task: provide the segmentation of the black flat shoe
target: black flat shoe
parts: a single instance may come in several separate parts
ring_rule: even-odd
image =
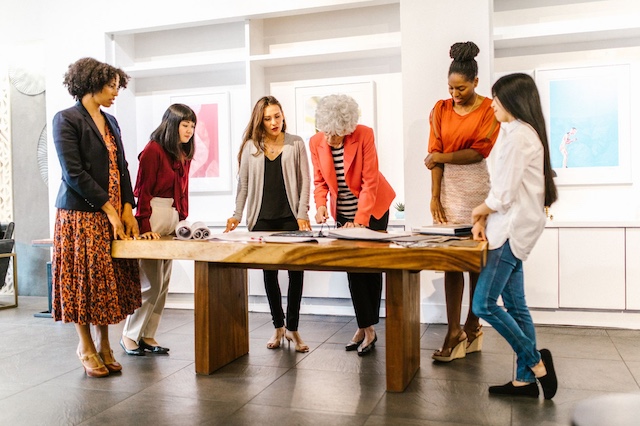
[[[557,378],[554,367],[551,352],[547,349],[542,349],[538,352],[540,352],[542,361],[547,371],[547,375],[537,378],[540,383],[542,387],[545,399],[549,400],[553,398],[556,394],[558,385],[557,382]]]
[[[120,346],[122,347],[126,354],[133,356],[144,356],[145,354],[144,348],[143,350],[141,346],[137,346],[139,347],[135,349],[127,349],[122,339],[120,339]]]
[[[537,383],[531,383],[527,385],[521,386],[514,386],[512,382],[509,382],[504,385],[498,386],[489,386],[489,393],[495,395],[521,396],[526,397],[538,398],[539,394]]]
[[[352,341],[351,341],[345,346],[345,350],[348,351],[355,351],[361,345],[364,340],[364,338],[356,342]]]
[[[159,346],[153,346],[148,344],[143,340],[145,339],[140,339],[139,343],[139,347],[144,351],[148,351],[154,354],[166,354],[168,353],[170,349],[168,348],[163,347]]]
[[[375,344],[377,340],[377,333],[374,337],[373,341],[366,346],[362,347],[363,346],[358,347],[358,355],[360,356],[364,356],[370,353],[375,348]]]

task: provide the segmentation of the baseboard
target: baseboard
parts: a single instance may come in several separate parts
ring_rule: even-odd
[[[640,329],[640,311],[617,311],[595,310],[565,309],[538,309],[532,308],[531,313],[535,324],[544,325],[555,325],[616,328],[631,329]],[[346,316],[355,316],[351,300],[343,298],[325,298],[303,297],[301,307],[301,314]],[[420,309],[420,323],[437,324],[447,324],[445,305],[421,304]],[[194,309],[193,293],[168,293],[166,308],[179,309]],[[249,312],[269,312],[269,306],[265,296],[251,295],[249,299]],[[385,301],[382,299],[380,317],[386,317]],[[463,305],[462,309],[463,315],[461,322],[465,319],[468,306]],[[283,303],[286,304],[286,297],[283,297]]]

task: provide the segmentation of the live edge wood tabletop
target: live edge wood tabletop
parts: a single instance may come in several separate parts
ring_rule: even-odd
[[[420,357],[419,333],[420,327],[420,271],[427,270],[479,272],[485,264],[487,244],[482,241],[462,247],[446,245],[431,247],[405,248],[389,242],[342,240],[324,241],[320,243],[292,243],[238,242],[208,240],[176,240],[171,237],[164,237],[159,240],[115,240],[112,245],[112,257],[119,258],[178,259],[195,261],[194,305],[195,325],[195,369],[197,374],[209,374],[249,352],[247,269],[273,269],[364,272],[383,272],[386,276],[386,331],[386,361],[387,391],[402,392],[419,369]]]

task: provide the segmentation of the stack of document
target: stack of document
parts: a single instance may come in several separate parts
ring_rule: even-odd
[[[432,224],[434,225],[429,225],[413,228],[414,233],[424,234],[445,235],[453,235],[458,236],[463,235],[467,235],[471,234],[472,225],[468,224]]]
[[[367,228],[353,227],[349,228],[343,227],[336,229],[330,230],[327,236],[331,238],[343,239],[358,240],[381,241],[390,241],[396,238],[409,236],[412,234],[407,232],[399,233],[391,233],[380,231],[375,231]]]

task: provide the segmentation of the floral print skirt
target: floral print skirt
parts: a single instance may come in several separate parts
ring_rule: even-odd
[[[141,306],[141,291],[137,259],[115,259],[111,257],[112,227],[105,213],[58,209],[56,216],[54,236],[52,270],[52,312],[54,320],[82,324],[106,325],[119,323]]]

